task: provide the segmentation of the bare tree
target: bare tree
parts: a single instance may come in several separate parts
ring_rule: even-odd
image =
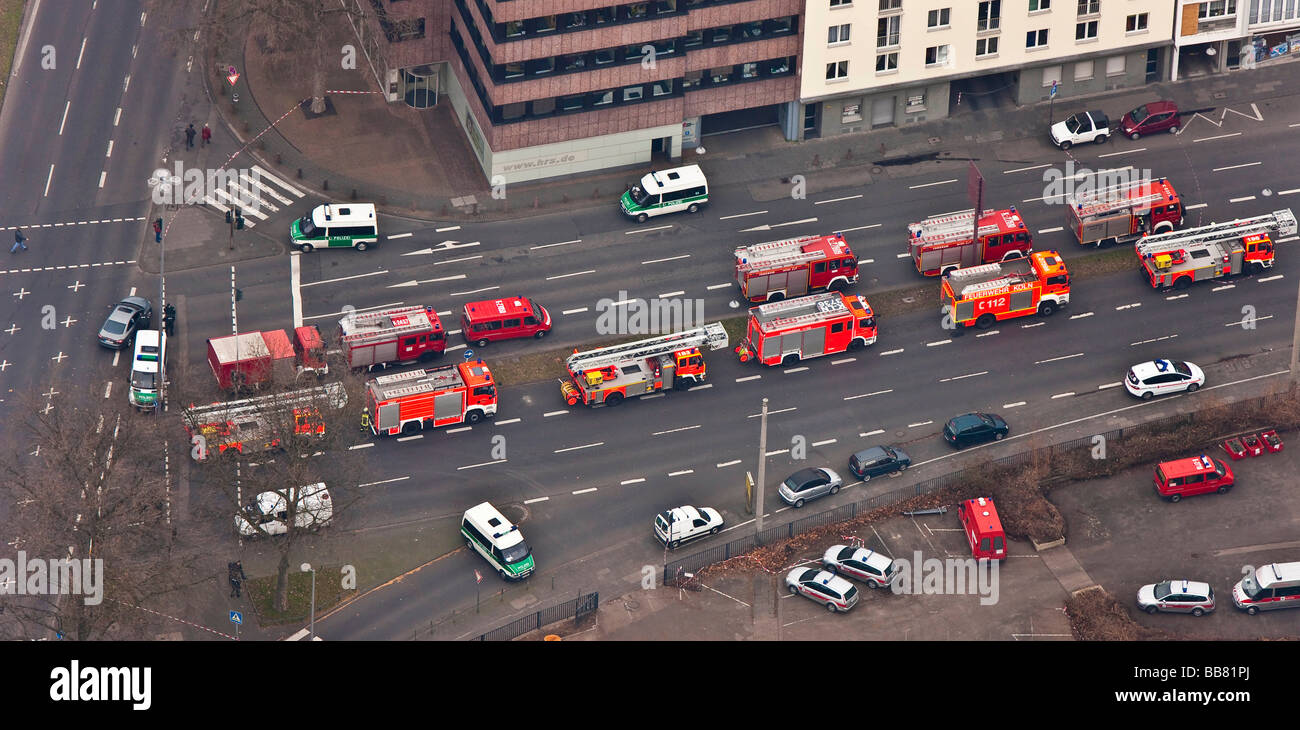
[[[11,440],[22,444],[0,458],[0,469],[11,514],[5,526],[15,539],[12,545],[29,559],[49,564],[55,561],[103,561],[98,592],[103,600],[95,604],[84,595],[59,594],[50,575],[47,593],[6,602],[6,630],[23,638],[53,637],[56,632],[74,640],[149,638],[145,635],[147,613],[136,608],[152,599],[183,587],[189,579],[177,569],[193,551],[177,543],[168,516],[168,490],[162,465],[164,446],[159,419],[137,413],[121,399],[108,400],[72,385],[54,409],[41,409],[29,398],[16,405],[15,412],[32,414],[10,430]],[[88,576],[82,573],[83,594],[89,592]]]

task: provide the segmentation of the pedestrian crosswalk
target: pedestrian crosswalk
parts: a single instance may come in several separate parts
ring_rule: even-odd
[[[227,177],[227,188],[214,188],[204,199],[204,203],[223,213],[239,208],[247,219],[246,228],[251,228],[257,224],[252,218],[265,221],[269,215],[278,212],[281,206],[288,206],[293,200],[281,193],[280,189],[297,198],[304,198],[305,192],[254,164],[249,175],[249,170],[239,170],[238,181],[232,176]]]

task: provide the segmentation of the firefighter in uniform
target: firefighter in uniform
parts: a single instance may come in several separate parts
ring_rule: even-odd
[[[371,423],[368,409],[363,409],[361,416],[360,430],[364,433],[371,429]]]

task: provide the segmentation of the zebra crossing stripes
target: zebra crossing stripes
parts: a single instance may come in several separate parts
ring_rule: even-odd
[[[227,179],[226,189],[214,188],[204,198],[204,203],[223,213],[239,208],[246,217],[265,221],[269,214],[278,212],[280,208],[273,200],[286,207],[294,201],[283,193],[302,199],[306,194],[293,185],[270,173],[258,165],[252,165],[252,176],[246,170],[239,170],[237,183],[235,179]],[[245,224],[247,229],[256,225],[256,221],[250,219]]]

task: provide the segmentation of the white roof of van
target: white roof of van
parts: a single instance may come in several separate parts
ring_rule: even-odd
[[[1255,573],[1261,588],[1267,588],[1279,582],[1300,581],[1300,562],[1291,562],[1289,563],[1277,563],[1260,566]]]
[[[340,225],[352,223],[374,223],[376,213],[374,204],[364,203],[351,203],[340,205],[321,205],[312,210],[312,222],[318,227],[324,227],[331,224]]]
[[[481,529],[485,529],[487,537],[492,538],[497,535],[496,539],[500,548],[507,548],[524,541],[522,535],[518,529],[511,530],[514,525],[492,505],[488,502],[483,502],[466,511],[465,518],[475,522]],[[490,524],[495,520],[497,525]]]
[[[320,482],[301,487],[302,492],[301,496],[296,498],[299,511],[306,510],[316,510],[324,503],[328,502],[330,498],[325,483]],[[256,498],[257,504],[262,514],[271,514],[285,507],[285,493],[293,491],[290,488],[285,490],[269,491],[258,494]]]
[[[706,185],[706,178],[698,165],[690,165],[682,167],[652,172],[643,177],[641,181],[642,189],[650,195],[660,194],[666,189],[672,190],[700,185]]]

